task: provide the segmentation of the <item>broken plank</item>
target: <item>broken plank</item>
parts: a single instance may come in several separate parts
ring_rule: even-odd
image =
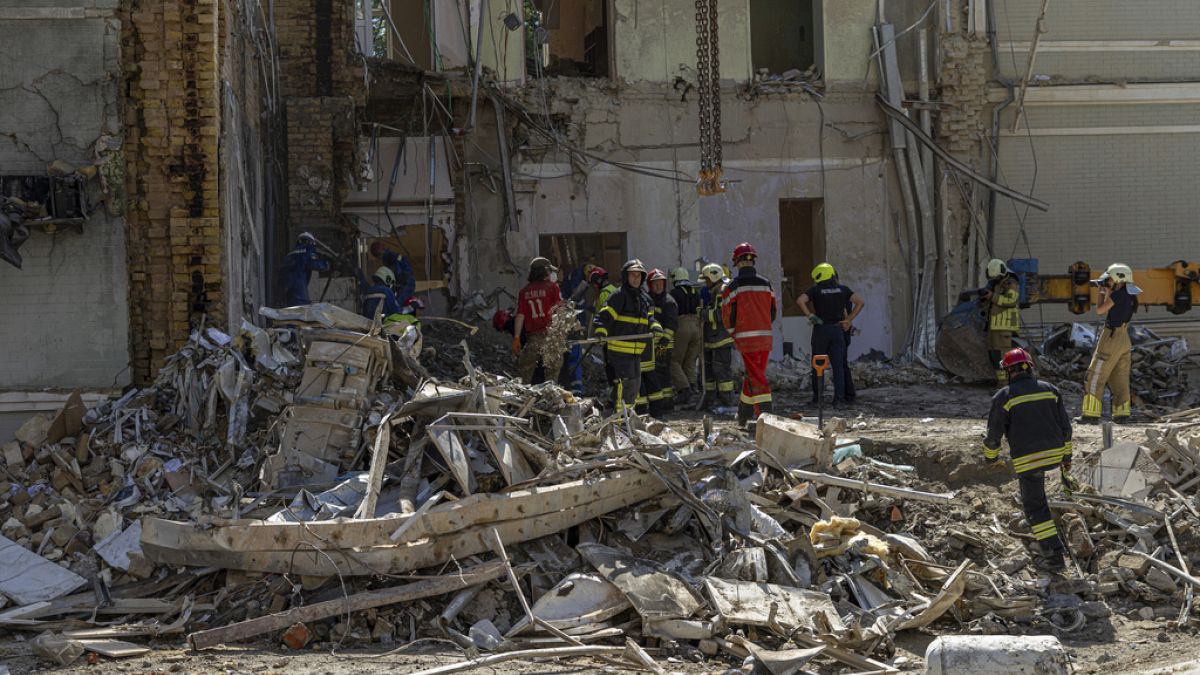
[[[73,591],[86,583],[84,578],[28,550],[5,537],[0,536],[0,592],[17,604],[22,605],[53,600]]]
[[[951,503],[955,497],[955,493],[933,493],[845,478],[828,474],[807,471],[796,469],[792,469],[787,472],[793,477],[802,480],[852,489],[870,493],[877,493],[899,498],[934,503]]]
[[[149,647],[125,641],[110,639],[80,639],[79,642],[83,645],[85,650],[112,658],[124,658],[143,655],[151,651]]]
[[[197,650],[206,649],[221,644],[239,641],[277,630],[282,630],[298,622],[314,621],[344,613],[359,611],[446,594],[499,578],[505,574],[505,566],[496,561],[465,569],[458,573],[430,579],[423,579],[399,586],[363,592],[346,597],[295,608],[217,628],[192,633],[188,637],[189,646]]]

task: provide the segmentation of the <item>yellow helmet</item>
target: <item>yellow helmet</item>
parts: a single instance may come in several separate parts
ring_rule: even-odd
[[[1009,273],[1009,269],[1003,261],[998,259],[992,259],[987,263],[986,274],[989,280],[997,279]]]
[[[820,283],[831,279],[836,276],[836,272],[833,266],[828,263],[821,263],[812,270],[812,277],[816,283]]]

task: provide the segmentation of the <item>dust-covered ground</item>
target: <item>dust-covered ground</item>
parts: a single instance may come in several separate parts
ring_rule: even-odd
[[[898,520],[874,521],[892,531],[912,533],[948,565],[970,557],[981,572],[1019,553],[1023,546],[1019,536],[994,536],[987,531],[991,524],[1011,523],[1019,512],[1014,475],[1005,464],[987,465],[982,458],[981,443],[991,391],[987,388],[946,384],[906,384],[861,389],[856,407],[826,413],[846,420],[848,426],[841,439],[858,441],[866,457],[917,468],[905,481],[911,487],[935,492],[954,491],[958,499],[951,507],[904,501]],[[119,660],[99,658],[92,665],[83,657],[61,672],[175,673],[250,672],[312,673],[407,672],[458,662],[465,656],[446,640],[428,639],[398,648],[396,644],[358,643],[335,651],[324,641],[305,651],[293,651],[279,644],[278,637],[202,652],[187,651],[181,635],[147,642],[154,650],[145,656]],[[1122,594],[1103,598],[1109,615],[1090,618],[1083,627],[1065,633],[1042,621],[1007,627],[1017,634],[1056,634],[1069,649],[1077,673],[1192,673],[1182,664],[1200,655],[1200,631],[1190,625],[1178,626],[1175,616],[1143,619],[1145,605]],[[741,666],[740,659],[724,654],[706,658],[693,644],[665,645],[642,641],[651,655],[668,671],[689,673],[722,672]],[[924,648],[938,635],[977,631],[963,619],[944,618],[925,630],[904,632],[896,637],[890,661],[903,671],[922,671]],[[628,663],[584,657],[550,662],[510,661],[476,671],[507,673],[627,672]],[[26,641],[32,634],[11,633],[0,642],[0,659],[14,674],[50,669],[47,662],[35,659]],[[776,395],[775,412],[806,417],[817,413],[807,403],[807,392],[785,390]],[[1100,427],[1076,427],[1075,461],[1101,448]],[[700,434],[703,415],[686,410],[667,417],[668,424],[686,434]],[[1147,423],[1115,428],[1116,440],[1143,441]],[[987,538],[984,548],[968,545],[946,533],[955,528]],[[1200,550],[1195,533],[1181,535],[1183,549]],[[821,673],[848,672],[828,662],[809,666]],[[714,419],[717,428],[732,428],[732,420]],[[436,634],[432,626],[416,627],[421,636]],[[1051,478],[1048,490],[1058,492],[1057,478]],[[871,522],[873,513],[859,513],[855,516]],[[1070,585],[1075,572],[1059,583]]]

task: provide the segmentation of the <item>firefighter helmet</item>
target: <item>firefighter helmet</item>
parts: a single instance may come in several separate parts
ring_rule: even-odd
[[[544,268],[554,269],[554,268],[549,259],[539,256],[531,260],[529,267],[531,272],[532,270]]]
[[[701,271],[702,276],[715,284],[721,281],[725,276],[724,272],[720,265],[713,263],[705,265]]]
[[[660,280],[665,281],[667,279],[666,275],[662,270],[658,268],[653,268],[649,273],[647,280],[648,282],[652,282]]]
[[[640,259],[633,258],[629,260],[623,265],[621,270],[623,276],[629,272],[640,272],[644,274],[648,271]]]
[[[419,298],[413,295],[404,302],[404,308],[411,308],[414,312],[418,311],[422,311],[426,308],[426,304]]]
[[[493,314],[492,323],[494,329],[500,332],[504,332],[507,324],[511,317],[511,313],[506,309],[500,309]]]
[[[1131,268],[1125,264],[1115,263],[1108,267],[1106,271],[1098,280],[1104,281],[1110,278],[1119,283],[1132,283],[1133,279],[1133,274]]]
[[[685,283],[690,281],[690,272],[684,267],[678,267],[671,271],[670,277],[673,282],[678,283]]]
[[[735,247],[732,258],[733,262],[737,263],[745,259],[755,260],[757,256],[757,253],[754,247],[748,242],[743,242]]]
[[[1032,369],[1034,364],[1032,357],[1024,349],[1016,348],[1005,353],[999,365],[1011,376],[1018,373]]]
[[[596,266],[591,269],[588,279],[590,283],[598,285],[602,284],[609,277],[608,273],[603,267]]]
[[[997,259],[992,259],[987,264],[986,273],[988,280],[994,280],[1002,277],[1008,274],[1010,270],[1006,264],[1001,260]]]
[[[315,236],[308,232],[303,232],[298,236],[297,240],[298,244],[316,245],[317,243]]]
[[[812,278],[818,283],[833,279],[836,275],[835,269],[831,264],[824,262],[815,267],[812,271]]]
[[[373,276],[389,286],[394,285],[396,280],[394,272],[388,266],[380,266],[375,272]]]

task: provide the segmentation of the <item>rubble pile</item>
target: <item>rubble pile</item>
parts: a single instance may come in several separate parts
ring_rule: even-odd
[[[17,572],[0,581],[0,627],[39,634],[31,646],[43,658],[67,665],[87,651],[116,658],[185,637],[192,650],[263,638],[293,649],[407,643],[430,637],[456,644],[464,660],[435,672],[457,672],[511,660],[592,656],[622,667],[660,671],[664,658],[757,664],[775,673],[827,668],[890,673],[904,667],[892,644],[901,631],[936,629],[973,634],[1072,633],[1118,610],[1191,626],[1192,567],[1200,562],[1199,513],[1193,495],[1200,480],[1200,435],[1186,423],[1151,431],[1145,445],[1122,444],[1075,463],[1079,480],[1096,488],[1053,501],[1074,555],[1073,578],[1048,581],[1033,565],[1032,536],[1015,502],[951,493],[893,454],[870,451],[868,422],[825,424],[764,414],[751,435],[729,427],[608,416],[553,383],[529,386],[476,367],[474,352],[460,344],[457,373],[431,378],[417,358],[422,349],[411,330],[391,336],[360,317],[319,305],[263,312],[275,321],[268,331],[247,324],[235,335],[202,330],[166,364],[155,383],[87,411],[76,397],[54,418],[34,417],[4,449],[6,479],[0,559]],[[449,351],[429,334],[424,347]]]
[[[1190,355],[1187,340],[1180,338],[1162,338],[1147,327],[1130,325],[1130,338],[1132,343],[1130,383],[1135,407],[1160,412],[1200,406],[1200,391],[1190,384],[1186,369],[1195,361]],[[1097,326],[1076,323],[1062,325],[1050,331],[1040,346],[1037,360],[1040,373],[1063,388],[1078,393],[1082,393],[1082,386],[1098,337]]]

